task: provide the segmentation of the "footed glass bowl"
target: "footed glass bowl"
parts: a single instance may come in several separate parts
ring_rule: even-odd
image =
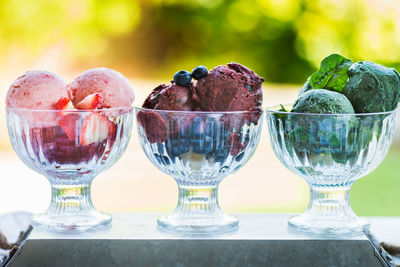
[[[238,226],[238,219],[225,213],[220,209],[217,196],[218,192],[218,187],[222,179],[235,172],[246,163],[253,154],[259,141],[262,124],[261,111],[245,112],[225,112],[169,111],[136,108],[139,139],[146,155],[157,168],[174,178],[178,185],[179,191],[178,205],[173,212],[158,219],[158,225],[163,229],[177,232],[204,233],[225,232],[233,230]]]
[[[108,225],[111,221],[111,216],[97,211],[91,201],[91,184],[94,177],[114,164],[120,157],[127,146],[131,133],[133,113],[132,108],[118,108],[103,110],[82,110],[66,111],[44,110],[31,110],[11,108],[7,108],[6,112],[8,129],[12,146],[22,161],[31,168],[47,177],[52,187],[52,193],[51,204],[45,213],[34,215],[32,219],[32,224],[48,230],[61,231],[83,231]]]
[[[280,107],[274,107],[266,110],[266,115],[268,123],[271,143],[274,151],[278,158],[289,170],[305,179],[310,187],[310,202],[306,211],[301,215],[292,217],[289,221],[289,225],[298,230],[324,235],[357,234],[368,228],[369,224],[367,219],[358,217],[353,211],[349,203],[350,189],[356,180],[374,170],[384,159],[391,144],[394,126],[395,111],[378,113],[358,114],[317,114],[295,113],[278,111]]]

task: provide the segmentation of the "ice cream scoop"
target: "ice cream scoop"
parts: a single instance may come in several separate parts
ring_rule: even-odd
[[[195,88],[195,100],[198,101],[201,110],[208,111],[239,111],[254,110],[258,108],[261,108],[263,95],[261,86],[264,79],[260,77],[251,70],[241,64],[235,63],[228,63],[230,64],[218,66],[208,72],[207,76],[199,80]]]
[[[348,70],[349,80],[347,84],[343,89],[342,93],[349,99],[357,113],[366,113],[390,111],[396,109],[400,95],[400,75],[394,68],[388,68],[370,61],[360,61],[352,65]]]
[[[47,71],[35,70],[31,71],[28,71],[14,81],[11,85],[7,93],[6,100],[6,106],[12,108],[21,108],[33,110],[52,110],[56,109],[55,105],[60,98],[61,97],[67,97],[68,95],[66,87],[66,84],[62,78],[55,74]]]
[[[143,104],[142,108],[161,110],[192,111],[204,111],[208,112],[227,111],[247,111],[240,116],[229,114],[224,114],[218,119],[231,127],[239,129],[245,124],[257,123],[261,114],[262,99],[263,95],[261,85],[264,80],[251,70],[237,63],[228,63],[230,64],[218,66],[208,72],[205,66],[200,66],[196,68],[190,73],[186,71],[180,71],[175,74],[171,85],[162,84],[154,89]],[[147,112],[151,115],[152,123],[146,122],[150,117],[142,115],[143,111],[139,111],[138,116],[138,122],[145,130],[150,142],[161,142],[165,141],[165,119],[172,119],[167,117],[172,115],[169,113],[162,113],[164,117]],[[196,118],[200,114],[192,113],[186,115],[186,123],[173,128],[171,136],[176,139],[184,134],[191,132],[191,125],[195,125]],[[175,149],[175,145],[170,145],[177,141],[169,138],[167,147]],[[232,143],[235,148],[242,145],[235,141],[237,137],[232,137]],[[203,131],[211,125],[198,125],[198,128]],[[197,81],[191,82],[191,78],[197,79]],[[240,150],[237,149],[232,152],[235,153]]]
[[[131,107],[135,97],[134,92],[128,80],[120,73],[111,69],[102,67],[100,68],[95,68],[85,71],[73,80],[67,87],[70,98],[74,105],[76,105],[86,97],[91,94],[98,93],[102,95],[102,98],[97,108],[110,108]]]
[[[324,89],[313,89],[303,93],[299,96],[292,109],[292,114],[288,115],[280,114],[275,114],[285,121],[285,133],[288,137],[285,142],[288,140],[295,143],[295,148],[297,152],[305,152],[317,155],[323,154],[330,155],[335,161],[340,162],[354,154],[357,148],[355,144],[350,140],[354,140],[353,136],[351,137],[339,133],[346,131],[353,133],[352,129],[358,127],[358,121],[354,115],[355,111],[350,102],[343,94],[337,92]],[[348,143],[345,149],[341,146],[344,143]],[[342,138],[349,138],[347,142]],[[328,114],[336,114],[334,115],[326,115]]]
[[[355,113],[354,109],[350,101],[343,94],[328,90],[324,89],[313,89],[306,92],[299,96],[292,109],[292,112],[301,113],[308,113],[331,114],[339,114],[346,113],[350,114]]]
[[[310,77],[308,77],[308,79],[306,81],[303,85],[300,91],[299,92],[298,96],[299,96],[306,92],[313,89],[312,88],[312,87],[310,83]]]
[[[24,74],[16,79],[11,85],[7,93],[6,100],[6,106],[9,108],[17,108],[21,110],[15,110],[16,113],[20,114],[20,118],[28,122],[31,127],[47,127],[57,125],[57,117],[56,106],[60,97],[67,97],[66,83],[57,75],[47,71],[36,70],[32,71],[28,71]],[[50,111],[45,113],[35,112],[25,112],[25,110],[45,110]]]
[[[202,66],[201,70],[203,71],[202,75],[198,77],[195,75],[198,79],[197,83],[190,82],[187,86],[182,86],[175,83],[170,85],[162,84],[154,89],[144,102],[143,107],[148,108],[162,110],[197,111],[251,111],[261,109],[263,95],[261,86],[264,79],[260,77],[251,70],[241,64],[235,63],[228,63],[230,64],[218,66],[211,70],[207,73],[206,68]]]
[[[161,84],[160,86],[156,87],[146,99],[143,105],[144,108],[148,108],[162,110],[168,110],[189,111],[194,109],[195,105],[192,99],[193,83],[186,87],[180,86],[176,84],[166,85],[168,84]]]

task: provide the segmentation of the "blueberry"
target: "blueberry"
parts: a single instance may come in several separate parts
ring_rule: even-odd
[[[210,152],[210,156],[213,157],[216,162],[223,162],[228,158],[230,153],[231,148],[227,141],[225,144],[221,143],[217,143],[216,142],[214,151],[212,151],[212,155]]]
[[[213,157],[216,162],[223,162],[228,158],[230,154],[231,146],[229,140],[230,134],[231,136],[231,131],[227,130],[224,130],[220,131],[215,131],[214,136],[215,142],[214,146]]]
[[[156,159],[161,165],[165,166],[170,165],[170,159],[169,161],[168,157],[160,155],[161,154],[155,153],[154,154],[154,155]]]
[[[191,135],[196,137],[193,138],[199,138],[196,136],[199,136],[203,134],[204,134],[205,130],[205,123],[201,117],[198,117],[194,118],[191,124]]]
[[[207,122],[205,134],[210,137],[214,139],[216,139],[218,136],[218,131],[217,124],[214,120],[210,119]]]
[[[208,71],[206,67],[204,66],[200,66],[196,67],[196,68],[192,70],[192,75],[193,79],[198,80],[206,76],[207,76]]]
[[[223,147],[217,148],[215,150],[212,154],[211,156],[213,156],[215,161],[218,162],[224,162],[228,157],[230,153],[230,148],[228,145],[227,147]]]
[[[189,86],[191,82],[192,76],[191,78],[191,74],[187,71],[182,70],[175,73],[173,78],[175,83],[180,86]]]
[[[207,128],[209,124],[208,122],[203,120],[203,118],[199,117],[197,117],[193,119],[191,127],[191,134],[190,141],[192,150],[196,153],[201,154],[207,154],[213,151],[214,143],[213,137],[208,135],[207,134]]]
[[[193,150],[193,152],[200,154],[204,154],[205,155],[213,151],[214,149],[214,143],[211,137],[204,136],[201,138],[195,139],[191,139],[191,146]]]
[[[167,138],[165,145],[169,156],[174,160],[174,157],[180,157],[181,155],[186,153],[190,151],[190,142],[189,138],[181,137],[175,137]]]
[[[242,160],[244,156],[245,152],[244,151],[240,153],[235,157],[235,160],[238,162]]]

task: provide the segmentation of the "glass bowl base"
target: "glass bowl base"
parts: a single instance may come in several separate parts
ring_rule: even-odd
[[[291,229],[297,231],[306,232],[306,233],[324,236],[356,235],[362,234],[365,230],[369,229],[370,224],[368,219],[362,217],[350,218],[352,219],[344,218],[338,218],[332,217],[322,218],[318,218],[302,215],[297,215],[299,216],[294,216],[289,219],[288,224]]]
[[[216,216],[207,216],[183,215],[175,213],[171,213],[173,214],[164,215],[158,218],[157,222],[160,228],[167,231],[177,233],[187,233],[197,235],[217,233],[216,234],[231,232],[237,229],[239,224],[239,220],[235,217],[230,215],[224,214]]]
[[[112,219],[111,215],[105,213],[97,212],[93,212],[86,214],[54,214],[56,215],[45,213],[32,216],[32,225],[41,229],[59,232],[82,232],[90,230],[95,230],[100,229],[106,227],[111,223]]]

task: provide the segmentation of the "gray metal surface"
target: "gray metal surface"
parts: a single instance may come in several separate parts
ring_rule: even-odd
[[[400,248],[400,217],[370,217],[371,222],[371,226],[370,231],[376,241],[379,243],[383,242],[390,245],[395,247]],[[392,257],[392,261],[396,266],[400,266],[400,258],[398,254]]]
[[[290,215],[282,214],[239,214],[240,224],[239,228],[235,233],[215,236],[192,236],[174,235],[159,231],[156,225],[156,218],[160,214],[144,213],[132,214],[113,214],[113,223],[112,227],[104,231],[80,234],[55,234],[34,230],[25,244],[18,252],[8,266],[101,266],[219,266],[367,266],[382,266],[375,255],[374,250],[368,239],[364,235],[339,239],[313,237],[289,232],[287,226],[287,220]]]
[[[25,212],[17,212],[13,213],[9,213],[0,215],[0,230],[3,236],[6,240],[2,239],[2,244],[7,243],[12,246],[15,246],[9,250],[4,250],[0,248],[0,266],[5,265],[9,260],[12,255],[25,240],[25,238],[30,232],[28,230],[30,223],[30,219],[31,213]],[[21,235],[21,232],[25,233]]]

